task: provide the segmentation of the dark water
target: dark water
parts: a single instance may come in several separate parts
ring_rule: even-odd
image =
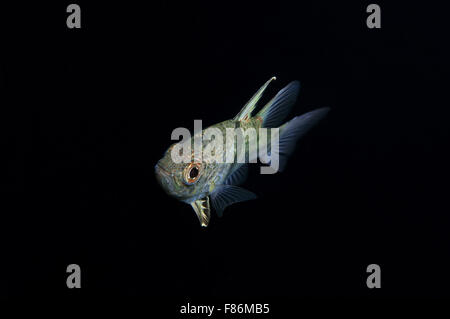
[[[50,296],[54,297],[151,296],[180,301],[253,300],[269,302],[286,299],[333,297],[448,297],[450,226],[448,198],[449,160],[448,45],[444,10],[438,7],[379,3],[382,10],[382,28],[369,30],[365,24],[367,3],[316,2],[234,5],[226,3],[117,3],[80,1],[83,28],[70,30],[66,26],[66,3],[11,5],[2,10],[2,52],[0,73],[2,149],[1,214],[2,279],[0,293],[7,297]],[[265,102],[292,79],[301,81],[300,97],[290,117],[324,105],[332,108],[326,119],[299,142],[285,172],[274,176],[262,176],[254,166],[244,187],[258,194],[259,200],[229,206],[221,220],[214,215],[209,229],[201,229],[192,208],[169,197],[157,186],[152,167],[171,143],[170,132],[177,127],[193,128],[193,119],[202,119],[205,126],[233,117],[264,82],[274,75],[278,78],[265,93]],[[82,268],[82,289],[70,291],[66,286],[66,267],[74,262]],[[381,266],[382,289],[368,289],[366,267],[374,263]]]

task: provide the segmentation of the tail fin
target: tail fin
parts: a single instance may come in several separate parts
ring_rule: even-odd
[[[276,151],[279,161],[278,171],[283,171],[286,165],[288,158],[292,153],[295,147],[297,140],[301,138],[304,134],[316,124],[327,114],[330,109],[327,107],[323,107],[307,113],[300,116],[295,117],[280,127],[280,131],[279,144],[278,150],[274,149],[271,153],[270,157],[274,156]]]
[[[278,127],[286,117],[297,99],[298,93],[301,84],[297,81],[292,81],[288,85],[278,92],[276,96],[265,105],[257,115],[263,118],[263,127]]]

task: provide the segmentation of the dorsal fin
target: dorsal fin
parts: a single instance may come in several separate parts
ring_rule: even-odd
[[[263,127],[277,127],[282,124],[283,121],[286,117],[295,103],[297,98],[300,85],[299,81],[292,81],[288,85],[278,92],[276,96],[265,105],[257,115],[263,118]]]
[[[242,109],[234,118],[235,121],[239,121],[244,119],[246,118],[250,118],[251,114],[251,113],[255,108],[257,103],[261,97],[263,93],[271,81],[276,80],[276,77],[272,77],[261,87],[245,105]]]

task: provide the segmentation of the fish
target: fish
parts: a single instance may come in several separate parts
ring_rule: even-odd
[[[263,106],[260,111],[253,115],[259,101],[267,87],[277,77],[271,77],[249,100],[234,118],[215,124],[204,130],[197,132],[189,139],[181,141],[170,146],[155,166],[155,174],[157,182],[167,194],[185,203],[191,205],[202,227],[208,227],[211,217],[211,206],[220,218],[225,208],[232,204],[258,198],[254,193],[239,186],[247,179],[249,163],[255,162],[255,158],[250,158],[258,144],[249,137],[245,143],[245,157],[247,161],[237,161],[235,156],[233,161],[212,161],[208,156],[214,155],[223,156],[227,148],[231,148],[234,153],[238,144],[225,142],[225,149],[222,153],[204,152],[213,140],[204,139],[200,142],[203,147],[200,152],[185,152],[183,162],[175,161],[172,154],[174,147],[185,146],[194,144],[197,138],[204,136],[206,130],[213,129],[226,135],[227,129],[234,129],[239,128],[243,130],[253,128],[256,132],[256,138],[267,150],[266,163],[270,163],[273,158],[275,152],[271,152],[271,144],[260,136],[261,128],[265,128],[269,130],[278,129],[278,151],[279,171],[284,170],[288,158],[294,150],[297,141],[329,112],[330,107],[322,107],[293,118],[282,124],[295,103],[297,99],[300,86],[299,81],[292,81],[275,95],[272,99]],[[269,141],[275,134],[269,132]]]

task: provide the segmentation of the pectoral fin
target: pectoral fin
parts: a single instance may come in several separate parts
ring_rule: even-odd
[[[214,193],[211,193],[211,200],[214,208],[219,217],[221,217],[225,208],[230,205],[234,203],[255,199],[256,199],[256,195],[253,193],[240,187],[232,185],[220,185],[215,188]]]
[[[209,196],[205,197],[205,198],[197,200],[191,203],[191,205],[193,208],[201,224],[201,226],[206,227],[208,226],[210,218],[210,207]]]
[[[247,179],[248,175],[248,164],[239,164],[241,165],[236,167],[238,168],[234,168],[234,170],[228,177],[225,181],[224,184],[229,185],[239,185],[243,183]]]

